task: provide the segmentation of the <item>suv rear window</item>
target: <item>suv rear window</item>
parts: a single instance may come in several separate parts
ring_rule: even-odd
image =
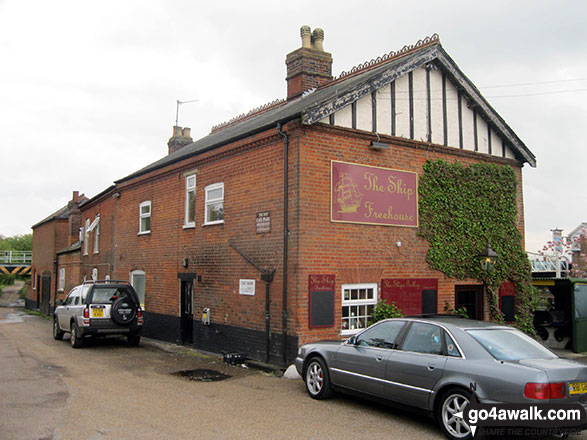
[[[119,298],[123,297],[127,297],[133,300],[133,297],[128,288],[124,287],[95,287],[93,291],[92,299],[92,303],[97,304],[110,304]]]

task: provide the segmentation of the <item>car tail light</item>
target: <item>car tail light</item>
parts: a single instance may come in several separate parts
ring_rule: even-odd
[[[89,319],[89,308],[87,307],[85,307],[83,311],[83,318],[88,319]]]
[[[531,399],[536,399],[540,400],[560,398],[564,398],[566,395],[566,385],[563,381],[563,383],[526,383],[524,390],[524,396]]]
[[[142,309],[139,307],[137,311],[137,318],[138,324],[143,324],[143,316]]]

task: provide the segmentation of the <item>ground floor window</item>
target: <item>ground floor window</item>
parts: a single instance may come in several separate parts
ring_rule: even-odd
[[[342,319],[341,334],[352,334],[359,330],[367,327],[375,305],[377,301],[377,283],[368,283],[366,284],[350,284],[342,285]]]
[[[141,306],[144,310],[145,306],[145,272],[141,270],[136,270],[131,272],[131,284],[135,290],[139,298]]]

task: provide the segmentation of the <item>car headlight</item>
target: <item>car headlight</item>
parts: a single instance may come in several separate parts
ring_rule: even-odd
[[[300,347],[298,350],[298,357],[303,358],[305,354],[305,350],[306,351],[304,347]]]

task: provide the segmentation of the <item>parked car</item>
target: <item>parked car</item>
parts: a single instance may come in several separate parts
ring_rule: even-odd
[[[587,411],[587,364],[561,358],[538,342],[514,328],[486,322],[438,315],[434,317],[411,317],[390,319],[378,322],[344,341],[325,341],[306,344],[300,347],[295,363],[310,396],[315,399],[329,398],[335,390],[357,392],[368,396],[380,398],[423,410],[436,418],[445,434],[452,439],[468,439],[472,437],[470,427],[459,414],[471,400],[473,392],[480,403],[581,403]]]
[[[73,348],[81,347],[86,336],[126,335],[129,345],[139,345],[143,322],[143,315],[138,296],[133,288],[128,282],[104,280],[100,281],[87,282],[73,288],[64,301],[57,301],[53,317],[53,338],[60,341],[66,332],[71,334],[71,344]]]

